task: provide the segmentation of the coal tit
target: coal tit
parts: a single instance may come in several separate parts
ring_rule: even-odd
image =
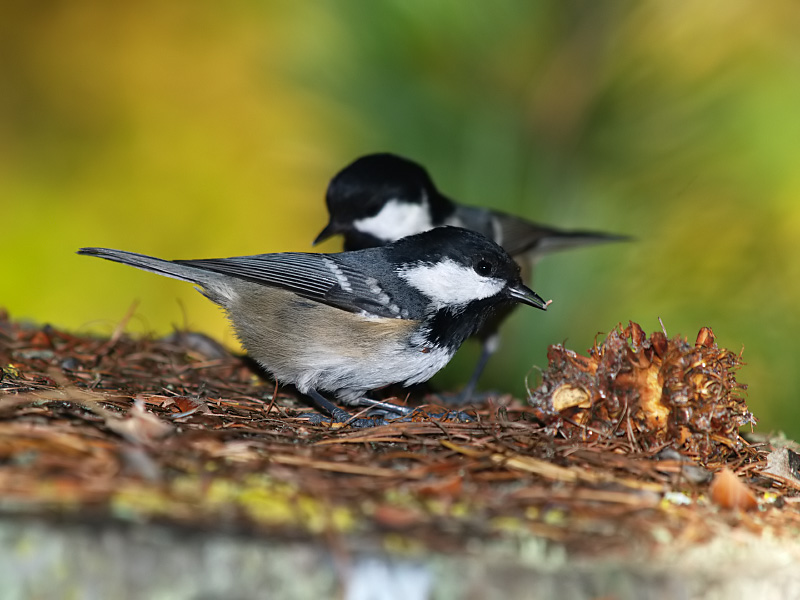
[[[439,192],[425,168],[410,160],[390,153],[378,153],[361,157],[340,171],[330,182],[326,196],[326,202],[330,217],[329,222],[315,240],[314,245],[336,234],[343,234],[345,250],[354,250],[384,245],[408,235],[447,225],[462,227],[481,233],[499,244],[528,271],[541,256],[553,251],[604,242],[628,240],[626,236],[590,231],[566,231],[534,223],[499,211],[459,204]],[[490,356],[497,349],[499,325],[510,312],[512,307],[506,307],[477,334],[483,343],[482,354],[474,372],[462,395],[462,401],[469,399]]]
[[[382,247],[331,254],[279,253],[218,259],[170,261],[119,250],[96,248],[80,248],[79,254],[96,256],[199,285],[199,291],[225,309],[245,350],[281,383],[292,384],[337,421],[348,421],[351,416],[319,394],[328,391],[344,403],[386,408],[387,404],[365,398],[365,392],[396,383],[410,385],[428,380],[448,362],[467,337],[474,334],[498,308],[519,302],[545,310],[548,304],[522,283],[519,267],[501,247],[478,233],[455,227],[443,227],[405,238]]]

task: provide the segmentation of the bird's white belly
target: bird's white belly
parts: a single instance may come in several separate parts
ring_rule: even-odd
[[[235,301],[240,303],[236,308],[233,323],[241,342],[252,358],[256,360],[282,384],[292,384],[305,394],[311,389],[332,392],[344,400],[354,400],[370,390],[397,383],[410,385],[428,380],[449,362],[456,350],[430,347],[419,332],[420,321],[401,319],[375,318],[371,319],[322,304],[302,299],[286,291],[260,286],[249,289],[249,294],[237,294]]]
[[[423,352],[422,349],[387,345],[373,355],[358,359],[330,353],[325,355],[317,350],[303,357],[307,363],[296,384],[301,391],[313,389],[335,392],[336,396],[345,401],[352,401],[362,396],[368,391],[397,383],[410,385],[426,381],[445,366],[453,356],[453,352],[439,348]]]

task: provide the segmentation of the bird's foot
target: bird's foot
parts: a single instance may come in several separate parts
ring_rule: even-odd
[[[447,411],[435,413],[424,412],[421,408],[403,406],[367,398],[362,398],[358,400],[358,405],[371,408],[369,415],[380,415],[395,422],[408,422],[412,421],[415,415],[426,416],[438,420],[442,420],[464,422],[471,422],[475,420],[472,416],[461,411]],[[401,417],[392,419],[392,414]]]
[[[454,421],[464,423],[471,422],[475,422],[476,418],[462,411],[444,411],[446,412],[434,413],[427,413],[432,419],[443,421]]]
[[[334,425],[344,425],[355,428],[371,428],[387,424],[387,422],[383,417],[371,418],[362,418],[356,417],[341,409],[337,409],[331,417],[327,417],[319,413],[311,413],[307,418],[310,423],[316,425],[324,423]]]
[[[323,423],[340,424],[346,425],[357,428],[367,428],[387,424],[383,418],[376,419],[356,417],[332,403],[319,394],[316,390],[310,389],[307,394],[309,397],[319,409],[327,413],[330,417],[325,417],[319,414],[311,415],[309,419],[315,424]]]
[[[448,411],[428,413],[419,408],[414,408],[362,397],[354,403],[358,406],[365,407],[368,412],[368,417],[364,418],[352,415],[343,409],[335,405],[323,397],[315,390],[309,390],[308,395],[320,409],[329,415],[313,414],[307,417],[312,424],[328,423],[345,425],[356,428],[366,428],[399,422],[411,422],[418,418],[427,418],[442,421],[471,422],[475,420],[472,416],[461,411]]]

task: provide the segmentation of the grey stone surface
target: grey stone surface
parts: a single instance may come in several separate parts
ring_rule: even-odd
[[[534,541],[514,548],[498,547],[458,556],[435,554],[407,557],[362,549],[335,553],[322,544],[194,533],[148,525],[96,526],[10,519],[0,520],[0,600],[56,599],[211,600],[342,598],[346,600],[544,599],[583,600],[602,598],[647,600],[767,598],[774,599],[800,598],[800,573],[795,545],[745,537],[717,540],[712,544],[660,560],[658,565],[634,561],[570,561],[563,553]]]

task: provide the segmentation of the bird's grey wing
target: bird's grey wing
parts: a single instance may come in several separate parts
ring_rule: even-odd
[[[465,205],[456,205],[456,209],[447,217],[443,224],[465,228],[482,234],[498,243],[497,236],[499,232],[492,212],[487,209],[483,208]]]
[[[510,255],[515,256],[527,253],[538,253],[540,246],[544,245],[546,239],[558,236],[558,230],[544,226],[497,211],[493,211],[492,216],[494,223],[495,239]]]
[[[284,289],[303,297],[351,312],[364,312],[375,316],[393,318],[399,316],[399,311],[387,296],[377,292],[376,281],[361,270],[338,259],[335,255],[300,253],[277,253],[219,259],[179,260],[173,262],[214,272],[263,285]]]
[[[459,205],[456,211],[450,218],[448,224],[459,226],[479,232],[499,244],[512,256],[517,256],[530,252],[536,252],[539,245],[550,235],[557,231],[501,212],[473,206]]]

